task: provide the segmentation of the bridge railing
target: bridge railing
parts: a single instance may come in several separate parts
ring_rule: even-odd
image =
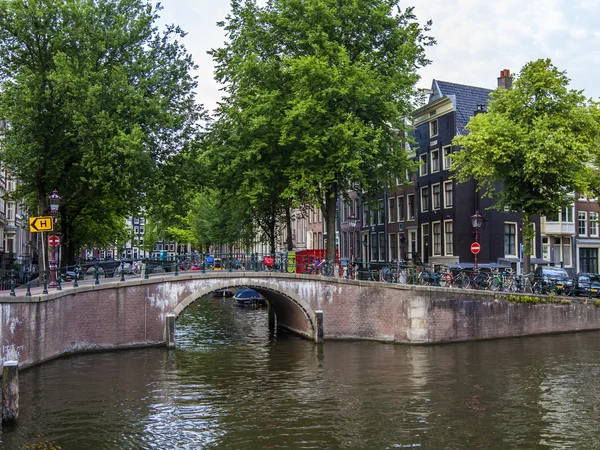
[[[181,273],[192,272],[239,271],[296,273],[386,283],[491,290],[501,292],[548,293],[559,295],[576,295],[575,282],[568,286],[557,284],[554,291],[550,292],[547,285],[531,276],[518,275],[503,267],[482,267],[477,271],[457,265],[423,264],[398,260],[384,264],[327,257],[322,250],[297,252],[284,252],[273,254],[230,252],[226,253],[197,253],[170,255],[154,258],[129,258],[101,261],[82,261],[76,264],[57,268],[55,273],[47,270],[38,275],[26,272],[18,274],[14,272],[0,274],[0,288],[15,296],[15,288],[22,284],[26,289],[26,295],[30,295],[32,285],[42,287],[42,292],[47,293],[49,289],[61,290],[67,284],[78,285],[83,282],[98,284],[108,281],[123,281],[133,278],[148,278],[158,273],[177,276]]]

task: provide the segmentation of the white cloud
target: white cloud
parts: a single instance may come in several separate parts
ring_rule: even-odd
[[[597,30],[600,14],[597,0],[513,0],[493,1],[471,0],[410,0],[421,23],[431,18],[434,23],[431,33],[439,43],[426,51],[433,64],[421,70],[420,86],[429,88],[432,78],[494,89],[500,70],[507,68],[516,74],[527,62],[540,58],[551,58],[554,64],[571,78],[571,87],[584,90],[588,97],[600,98],[600,89],[597,85],[596,74],[600,72],[600,34]],[[221,96],[215,81],[213,63],[206,51],[221,46],[225,39],[223,30],[215,24],[224,19],[229,10],[229,2],[225,0],[168,0],[163,3],[164,10],[162,15],[166,23],[176,23],[189,33],[184,42],[199,67],[197,74],[199,79],[198,98],[209,109],[213,109]],[[401,1],[401,8],[409,4]]]

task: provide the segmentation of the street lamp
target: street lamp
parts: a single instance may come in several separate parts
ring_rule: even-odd
[[[351,232],[350,243],[350,267],[353,272],[354,266],[354,262],[353,245],[355,238],[355,231],[358,224],[358,218],[352,215],[347,218],[347,221]]]
[[[471,250],[474,255],[474,271],[476,272],[478,269],[478,263],[479,243],[478,245],[479,230],[483,224],[484,219],[477,209],[475,214],[470,217],[473,228],[475,232],[475,241],[477,245],[473,245]]]
[[[52,194],[48,196],[49,208],[49,213],[54,219],[55,224],[56,222],[56,218],[59,212],[60,201],[62,200],[62,197],[58,195],[57,189],[53,189]],[[52,259],[49,263],[50,269],[50,280],[49,287],[57,287],[57,273],[56,250],[56,246],[54,243],[52,250]]]

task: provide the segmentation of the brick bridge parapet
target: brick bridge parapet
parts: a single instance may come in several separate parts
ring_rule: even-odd
[[[391,284],[330,278],[312,275],[257,272],[211,272],[206,274],[186,272],[178,276],[168,275],[99,284],[85,284],[44,295],[20,296],[1,296],[0,339],[3,360],[17,360],[22,368],[70,353],[165,344],[167,316],[181,314],[186,307],[204,295],[225,288],[251,287],[265,296],[273,309],[278,325],[309,339],[317,339],[317,330],[321,331],[323,339],[363,339],[412,344],[428,344],[549,333],[600,329],[600,308],[578,302],[566,304],[522,304],[509,301],[501,295],[491,292]]]

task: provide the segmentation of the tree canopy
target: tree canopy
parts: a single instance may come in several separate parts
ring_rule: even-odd
[[[71,253],[90,243],[90,228],[105,232],[103,240],[117,239],[120,230],[108,226],[113,219],[137,213],[149,198],[151,190],[163,176],[163,169],[172,157],[186,150],[185,144],[196,134],[201,109],[195,105],[193,90],[196,84],[190,72],[194,64],[179,40],[184,34],[178,27],[169,26],[161,33],[155,25],[160,9],[145,0],[84,0],[63,2],[58,0],[0,0],[0,116],[9,123],[1,155],[2,160],[21,182],[24,193],[34,196],[37,201],[31,214],[43,214],[46,209],[46,197],[55,187],[63,198],[60,209],[60,222],[63,238]]]
[[[553,215],[561,208],[572,204],[574,192],[587,193],[599,189],[598,165],[600,128],[598,104],[585,98],[582,91],[569,89],[569,80],[565,72],[557,69],[548,58],[526,63],[509,89],[499,89],[493,92],[486,113],[474,116],[467,126],[468,134],[456,137],[453,143],[462,148],[452,156],[458,182],[474,178],[485,195],[498,198],[494,208],[523,212],[525,217],[526,234],[533,232],[530,220],[535,215],[548,216]]]
[[[594,163],[599,154],[600,118],[597,103],[587,100],[582,92],[568,88],[569,80],[564,72],[559,71],[548,59],[541,59],[525,65],[510,89],[498,89],[492,93],[486,114],[480,114],[473,117],[467,126],[468,134],[456,137],[453,144],[461,146],[461,151],[453,155],[453,163],[458,181],[465,181],[473,177],[485,194],[498,198],[497,209],[506,207],[512,211],[522,211],[529,215],[552,215],[561,208],[573,203],[573,192],[586,193],[597,187],[597,167]],[[502,183],[499,190],[497,182]]]
[[[281,211],[293,204],[317,204],[324,208],[328,233],[335,236],[336,201],[339,193],[355,189],[366,191],[379,190],[410,166],[400,140],[401,132],[406,129],[403,119],[411,113],[418,68],[428,64],[424,49],[434,42],[417,22],[412,8],[401,11],[398,0],[371,0],[344,2],[333,0],[268,0],[263,7],[250,0],[232,2],[232,13],[223,24],[229,40],[225,47],[211,51],[217,65],[216,78],[224,84],[225,97],[217,112],[215,127],[219,134],[212,151],[212,160],[234,180],[229,187],[248,196],[253,204],[268,196],[270,206],[281,205]],[[335,254],[335,239],[328,239],[328,253]]]

